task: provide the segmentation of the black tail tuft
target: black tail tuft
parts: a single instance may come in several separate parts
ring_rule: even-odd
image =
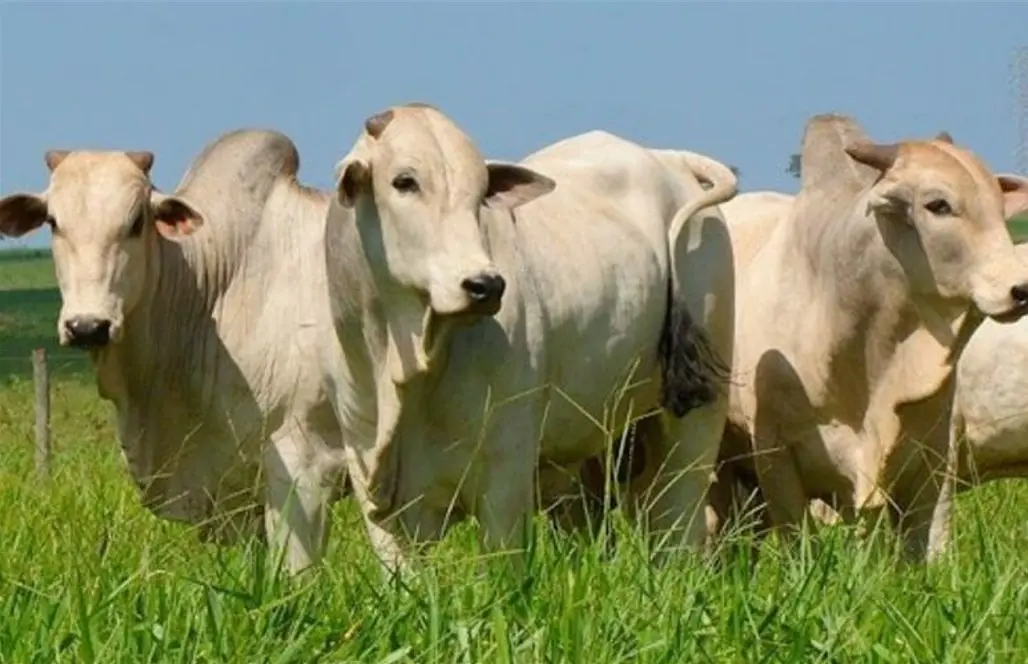
[[[684,302],[676,300],[669,286],[669,302],[659,345],[659,355],[662,367],[661,406],[679,419],[692,410],[715,402],[730,374],[729,368],[713,348],[704,330],[694,322]]]

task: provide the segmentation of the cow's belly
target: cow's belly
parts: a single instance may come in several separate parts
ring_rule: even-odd
[[[581,381],[560,383],[550,393],[540,452],[545,458],[560,464],[572,463],[601,452],[612,436],[618,436],[632,420],[655,410],[659,405],[660,376],[655,354],[634,364],[634,371],[614,372],[613,367],[622,365],[611,362],[611,371],[581,371]]]
[[[652,411],[659,406],[660,374],[657,352],[663,323],[664,293],[651,293],[629,302],[620,303],[616,312],[589,318],[589,327],[559,328],[552,334],[546,380],[550,387],[541,454],[557,463],[574,462],[601,451],[606,439],[619,434],[632,419]]]
[[[506,354],[488,359],[485,354],[475,354],[481,362],[471,361],[472,353],[465,354],[457,371],[448,372],[434,389],[425,414],[430,429],[433,447],[463,445],[486,438],[488,445],[503,445],[522,440],[527,449],[539,442],[539,455],[563,466],[599,453],[611,435],[618,435],[630,420],[658,407],[660,385],[659,366],[656,351],[662,322],[640,315],[641,324],[629,333],[607,336],[590,345],[587,334],[562,352],[559,334],[550,334],[549,341],[555,344],[546,355],[510,351]]]
[[[961,476],[968,480],[976,473],[988,476],[994,475],[998,477],[1022,475],[1028,467],[1028,418],[1021,417],[1018,426],[989,427],[988,436],[972,430],[968,431],[967,441],[971,464],[965,464],[960,469]]]
[[[1024,394],[1013,385],[1005,385],[994,377],[991,389],[980,393],[960,393],[960,408],[965,420],[964,436],[973,462],[979,471],[996,471],[1008,466],[1017,466],[1028,463],[1028,411]],[[961,474],[966,476],[971,469],[962,467]]]

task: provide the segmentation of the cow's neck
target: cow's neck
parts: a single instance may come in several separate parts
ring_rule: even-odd
[[[118,438],[131,474],[139,482],[157,473],[157,499],[169,491],[178,494],[195,485],[202,485],[209,469],[218,465],[211,458],[199,459],[189,451],[202,445],[213,400],[218,397],[218,371],[222,353],[210,314],[211,300],[202,295],[197,285],[202,282],[197,266],[179,244],[158,238],[147,261],[148,273],[140,304],[127,313],[124,323],[125,336],[117,343],[93,355],[99,394],[116,406]],[[181,505],[172,511],[181,516],[191,509]]]
[[[361,318],[373,317],[373,325],[385,332],[374,341],[382,346],[371,352],[383,360],[384,369],[394,383],[402,385],[413,380],[430,380],[445,364],[444,354],[452,328],[452,319],[439,317],[430,310],[428,294],[420,294],[396,281],[385,264],[375,260],[385,261],[379,229],[380,225],[373,202],[362,199],[358,204],[353,221],[339,238],[340,250],[344,245],[352,256],[349,281],[363,280],[366,285],[362,290],[366,295],[362,308]]]
[[[396,485],[392,480],[399,476],[398,466],[403,458],[411,458],[409,445],[418,443],[405,435],[405,422],[416,421],[426,391],[445,366],[450,325],[430,318],[425,328],[427,305],[424,299],[392,285],[385,275],[375,273],[351,211],[334,205],[328,220],[327,251],[332,260],[329,267],[336,332],[342,345],[342,360],[346,367],[349,388],[341,394],[339,414],[350,444],[362,461],[351,469],[351,479],[358,492],[387,513],[394,505]]]
[[[125,335],[121,342],[95,355],[94,359],[100,395],[114,402],[120,411],[130,410],[143,419],[180,408],[199,409],[213,396],[204,392],[204,386],[214,382],[200,378],[215,376],[220,353],[211,312],[216,300],[202,291],[205,276],[197,258],[180,244],[158,238],[148,261],[147,287],[138,305],[126,315],[124,325]]]

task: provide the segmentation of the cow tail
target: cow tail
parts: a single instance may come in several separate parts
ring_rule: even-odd
[[[659,345],[659,353],[662,370],[662,381],[660,398],[661,406],[679,419],[694,409],[713,404],[721,393],[721,386],[729,377],[728,367],[713,348],[705,330],[695,324],[685,303],[678,299],[673,290],[669,288],[669,301]]]
[[[728,167],[708,157],[685,151],[653,150],[663,163],[677,165],[676,171],[680,172],[686,168],[698,179],[707,181],[711,186],[682,206],[674,216],[669,226],[669,273],[666,312],[658,350],[662,371],[661,406],[679,419],[692,410],[712,404],[719,398],[730,375],[730,367],[715,349],[705,329],[694,321],[685,296],[688,280],[682,273],[685,266],[679,264],[678,257],[687,252],[677,247],[681,240],[693,244],[692,238],[679,238],[691,217],[702,209],[724,203],[736,195],[738,186],[737,178]]]

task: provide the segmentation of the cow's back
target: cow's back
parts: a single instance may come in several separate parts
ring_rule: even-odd
[[[635,143],[604,131],[592,131],[565,139],[534,153],[523,160],[522,164],[553,177],[558,183],[555,195],[548,195],[519,210],[518,216],[537,216],[552,219],[573,234],[591,234],[617,241],[619,233],[632,233],[627,227],[641,229],[656,247],[665,247],[667,223],[688,196],[678,174],[672,171],[649,151]],[[602,221],[611,216],[617,217],[608,233],[598,233],[594,219]]]
[[[795,198],[791,195],[770,191],[759,191],[740,194],[720,206],[728,227],[731,238],[735,264],[740,270],[750,265],[754,257],[767,243],[779,222],[787,217]]]

